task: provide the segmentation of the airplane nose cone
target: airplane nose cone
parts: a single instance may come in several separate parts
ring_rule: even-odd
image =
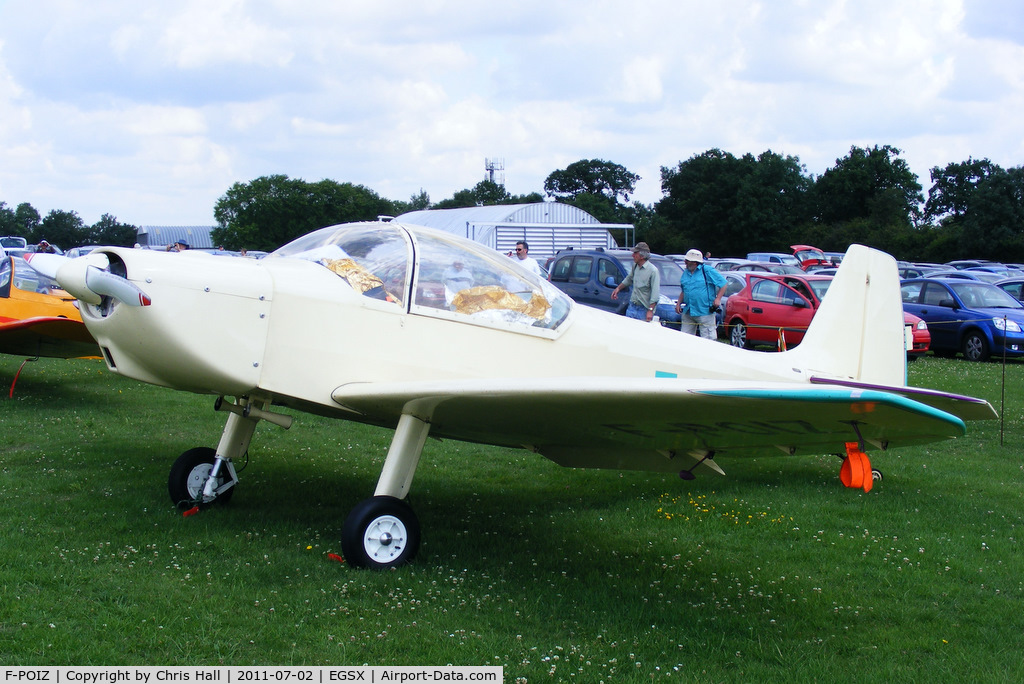
[[[59,267],[56,273],[56,279],[62,288],[77,299],[98,306],[101,302],[101,296],[89,288],[86,281],[89,268],[95,268],[106,269],[109,264],[107,257],[102,254],[91,254],[86,256],[68,260]]]

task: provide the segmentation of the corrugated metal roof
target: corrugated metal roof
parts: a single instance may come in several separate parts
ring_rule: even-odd
[[[188,244],[191,248],[210,249],[214,247],[210,233],[215,226],[140,226],[137,232],[137,242],[144,246],[160,246],[169,245],[181,240]]]
[[[576,207],[556,202],[531,203],[533,204],[497,205],[451,209],[412,211],[399,216],[394,220],[439,229],[475,240],[471,226],[514,223],[533,224],[599,224],[598,220],[588,213]]]
[[[573,206],[556,202],[542,202],[529,204],[499,205],[438,210],[423,210],[406,213],[396,218],[399,222],[421,225],[455,234],[479,242],[504,253],[509,252],[518,240],[527,240],[530,245],[530,255],[540,259],[552,255],[559,249],[570,247],[577,248],[614,247],[618,244],[608,231],[612,229],[624,230],[628,237],[633,231],[632,224],[604,224],[585,211]]]

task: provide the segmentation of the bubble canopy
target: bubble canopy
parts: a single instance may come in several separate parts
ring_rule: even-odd
[[[320,229],[297,239],[273,252],[267,258],[296,258],[316,262],[335,273],[361,295],[394,305],[396,313],[406,312],[433,316],[522,332],[555,331],[565,321],[572,307],[571,300],[547,281],[521,267],[512,259],[482,245],[445,233],[407,224],[376,222],[339,225]]]

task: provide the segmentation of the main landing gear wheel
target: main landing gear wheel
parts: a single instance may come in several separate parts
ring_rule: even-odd
[[[417,553],[420,541],[420,527],[418,519],[410,506],[403,501],[389,496],[375,496],[359,503],[351,511],[345,521],[342,533],[342,549],[345,560],[352,566],[382,569],[400,566],[410,561]]]
[[[168,490],[172,502],[180,508],[189,508],[197,504],[201,506],[206,505],[201,503],[203,489],[215,462],[216,450],[208,447],[198,447],[186,451],[177,458],[170,471],[168,482]],[[214,501],[220,503],[227,503],[233,494],[234,486],[219,495]],[[227,470],[223,468],[218,478],[218,488],[230,480]]]

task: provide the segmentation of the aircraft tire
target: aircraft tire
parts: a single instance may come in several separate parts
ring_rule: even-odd
[[[412,560],[418,550],[420,542],[420,524],[411,507],[403,501],[389,496],[374,496],[361,502],[354,507],[345,520],[342,533],[342,549],[345,560],[352,566],[376,569],[383,569],[400,566]]]
[[[189,508],[197,504],[201,496],[203,486],[215,461],[216,452],[214,448],[204,447],[198,447],[182,452],[171,468],[168,480],[168,489],[170,497],[173,503],[180,508]],[[227,503],[233,494],[235,487],[231,487],[218,496],[214,501],[218,503]]]

